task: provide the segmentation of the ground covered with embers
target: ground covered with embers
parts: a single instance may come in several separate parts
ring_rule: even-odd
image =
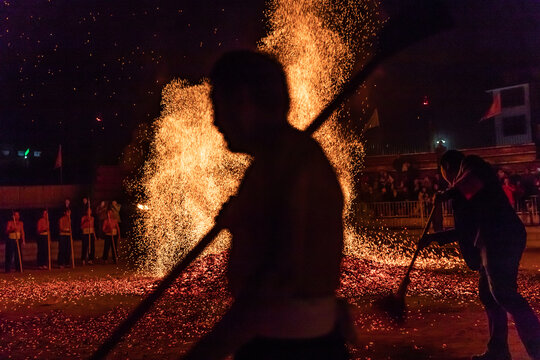
[[[127,315],[132,308],[155,286],[159,279],[143,276],[114,265],[94,265],[71,270],[27,271],[23,274],[0,274],[0,359],[85,359]],[[407,321],[398,327],[383,314],[373,309],[371,303],[398,286],[405,269],[346,256],[343,264],[342,279],[339,294],[354,305],[354,316],[357,334],[357,344],[350,347],[354,359],[467,359],[471,354],[482,352],[487,338],[487,321],[476,295],[477,274],[464,269],[442,270],[413,270],[407,301],[409,311]],[[231,302],[225,278],[226,254],[207,256],[193,264],[115,350],[110,359],[176,359],[199,337],[209,330]],[[532,271],[521,271],[519,281],[520,290],[538,313],[540,309],[540,273]],[[512,325],[510,331],[510,345],[515,359],[528,359]]]

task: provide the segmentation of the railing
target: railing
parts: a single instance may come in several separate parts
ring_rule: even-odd
[[[395,201],[393,202],[382,202],[362,203],[360,207],[360,220],[379,219],[385,226],[392,227],[423,227],[432,208],[431,202],[417,201]],[[438,216],[440,222],[439,227],[449,227],[453,226],[453,214],[451,205],[448,201],[447,203],[443,203]]]
[[[392,202],[383,202],[361,203],[360,208],[360,219],[379,219],[385,226],[392,227],[422,227],[425,223],[430,212],[433,206],[431,202],[417,201],[396,201]],[[531,196],[520,204],[516,206],[516,212],[525,225],[540,225],[540,216],[537,196]],[[442,215],[442,223],[435,226],[453,227],[453,211],[451,206],[451,202],[444,202],[440,210]],[[439,221],[441,221],[441,215],[439,215]]]
[[[433,151],[428,144],[418,144],[414,145],[412,144],[408,145],[394,144],[384,144],[366,143],[364,149],[367,155],[396,155],[418,153],[429,152]]]
[[[523,203],[518,202],[516,205],[516,211],[518,215],[522,221],[525,225],[540,225],[540,217],[538,205],[538,196],[534,195],[529,197],[530,198],[524,200]]]

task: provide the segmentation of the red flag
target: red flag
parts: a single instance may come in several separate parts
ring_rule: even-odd
[[[380,123],[377,109],[376,108],[368,121],[365,125],[362,131],[363,133],[373,128],[379,127],[380,125]]]
[[[489,109],[488,110],[480,120],[481,121],[486,120],[495,116],[501,114],[502,110],[501,109],[501,98],[500,93],[494,93],[493,97],[493,101]]]
[[[62,154],[61,145],[59,145],[59,147],[57,157],[56,159],[54,168],[61,168],[62,166]]]

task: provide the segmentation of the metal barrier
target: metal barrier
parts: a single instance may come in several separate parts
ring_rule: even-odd
[[[390,227],[420,227],[424,226],[432,206],[431,202],[417,201],[395,201],[393,202],[383,202],[361,203],[361,209],[360,218],[377,219],[384,225]],[[449,227],[453,226],[453,215],[450,203],[443,203],[442,209],[443,227]]]
[[[422,218],[428,215],[431,209],[432,203],[423,201],[395,201],[391,202],[378,202],[366,203],[367,209],[374,215],[380,217],[418,217]],[[452,208],[450,202],[446,202],[442,204],[443,215],[453,215]]]
[[[422,227],[425,223],[432,206],[432,202],[418,201],[395,201],[393,202],[382,202],[362,203],[360,217],[367,217],[373,219],[377,219],[383,222],[383,224],[389,227]],[[531,196],[523,201],[521,205],[516,205],[516,212],[525,225],[540,225],[540,212],[538,206],[538,196]],[[443,227],[453,227],[453,212],[451,202],[446,202],[442,204]]]
[[[529,197],[530,198],[524,200],[523,203],[517,202],[516,205],[516,211],[518,215],[522,221],[525,225],[540,225],[540,218],[538,206],[538,196],[534,195]]]

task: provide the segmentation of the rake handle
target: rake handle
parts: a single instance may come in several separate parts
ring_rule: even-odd
[[[397,293],[398,297],[404,297],[406,293],[408,286],[410,282],[410,274],[414,266],[416,260],[421,250],[419,246],[417,245],[416,249],[402,281],[398,289]],[[422,239],[426,235],[433,218],[436,208],[436,204],[434,204],[431,210],[430,214],[426,223],[423,229],[423,231],[419,239]]]

